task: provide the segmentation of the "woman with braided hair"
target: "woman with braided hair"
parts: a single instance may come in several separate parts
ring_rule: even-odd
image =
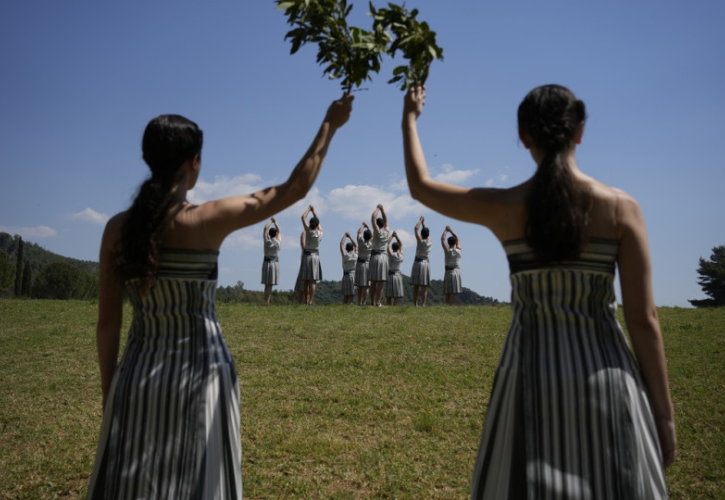
[[[268,218],[303,198],[316,180],[334,134],[350,117],[352,97],[346,96],[331,104],[311,145],[285,182],[245,196],[230,197],[196,205],[187,201],[187,194],[195,185],[200,173],[203,133],[195,123],[179,115],[161,115],[148,122],[142,141],[143,157],[152,174],[142,185],[130,209],[111,218],[106,226],[100,248],[100,264],[97,339],[104,413],[87,499],[177,498],[202,500],[242,499],[239,387],[237,372],[216,318],[215,307],[218,250],[229,233]],[[124,297],[127,292],[133,307],[133,318],[120,365],[118,361]]]
[[[663,343],[652,293],[651,269],[645,224],[638,203],[623,191],[603,184],[580,171],[574,155],[582,139],[586,115],[584,103],[561,85],[548,85],[532,89],[518,107],[519,137],[538,167],[532,178],[509,189],[459,187],[430,179],[416,125],[425,103],[425,88],[416,84],[406,93],[402,126],[407,180],[413,198],[446,216],[488,227],[502,244],[509,260],[513,317],[495,377],[472,479],[471,499],[666,499],[664,470],[676,457],[676,437]],[[614,290],[615,267],[619,269],[623,308],[634,357],[616,317],[617,302]]]

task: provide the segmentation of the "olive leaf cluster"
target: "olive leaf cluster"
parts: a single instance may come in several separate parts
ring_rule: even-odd
[[[276,0],[277,9],[284,10],[287,17],[287,23],[294,27],[285,35],[285,40],[289,39],[292,43],[291,54],[296,53],[305,43],[318,43],[317,63],[324,66],[323,73],[331,79],[341,79],[341,87],[347,93],[367,80],[371,80],[371,73],[378,73],[381,67],[381,63],[391,39],[388,33],[381,26],[370,31],[348,25],[347,18],[353,6],[347,4],[347,0]]]
[[[347,18],[353,6],[347,4],[347,0],[275,0],[279,10],[284,10],[288,24],[293,28],[284,36],[291,41],[292,47],[290,53],[294,54],[306,43],[318,44],[317,63],[324,66],[323,73],[332,79],[341,79],[341,87],[347,93],[367,80],[372,80],[371,73],[379,73],[384,54],[394,57],[398,50],[409,64],[396,67],[393,72],[393,77],[388,83],[399,83],[402,91],[417,83],[425,84],[432,61],[436,59],[443,60],[442,49],[437,45],[435,32],[431,31],[427,23],[417,21],[418,9],[410,10],[389,2],[388,8],[378,9],[370,2],[369,7],[373,21],[372,30],[347,25]]]
[[[388,8],[375,9],[371,1],[370,6],[370,15],[374,18],[373,29],[393,32],[393,40],[386,52],[393,58],[399,49],[404,58],[408,60],[408,65],[398,65],[393,71],[393,78],[388,83],[400,83],[401,90],[405,90],[415,83],[424,84],[428,77],[431,64],[435,59],[443,60],[443,49],[437,45],[435,32],[430,29],[428,24],[417,19],[419,11],[415,9],[409,11],[404,7],[388,2]]]

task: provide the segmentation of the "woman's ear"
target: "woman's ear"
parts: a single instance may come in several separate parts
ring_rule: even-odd
[[[584,130],[584,121],[580,122],[574,134],[574,141],[577,145],[581,144],[583,136]]]

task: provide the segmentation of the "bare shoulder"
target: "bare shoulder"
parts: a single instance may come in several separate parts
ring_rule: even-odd
[[[107,222],[104,230],[102,242],[102,247],[113,248],[121,236],[121,230],[128,216],[128,210],[117,214],[110,218]]]

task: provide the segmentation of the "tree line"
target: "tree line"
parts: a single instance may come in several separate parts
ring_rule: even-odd
[[[22,297],[44,299],[96,299],[98,294],[98,263],[73,259],[55,254],[34,243],[25,242],[21,236],[0,232],[0,298]],[[694,307],[714,307],[725,306],[725,246],[715,246],[709,260],[700,257],[697,271],[699,284],[708,298],[688,300]],[[217,288],[217,301],[222,302],[264,304],[263,291],[244,290],[244,283],[240,281],[235,285]],[[325,280],[317,284],[316,302],[320,305],[342,303],[341,282]],[[458,298],[458,304],[471,305],[498,305],[498,300],[480,295],[465,287]],[[428,292],[427,302],[432,305],[444,303],[443,280],[432,280]],[[295,291],[273,291],[271,302],[277,304],[294,304],[297,300]],[[407,276],[403,276],[405,295],[401,303],[412,303],[412,287]]]

